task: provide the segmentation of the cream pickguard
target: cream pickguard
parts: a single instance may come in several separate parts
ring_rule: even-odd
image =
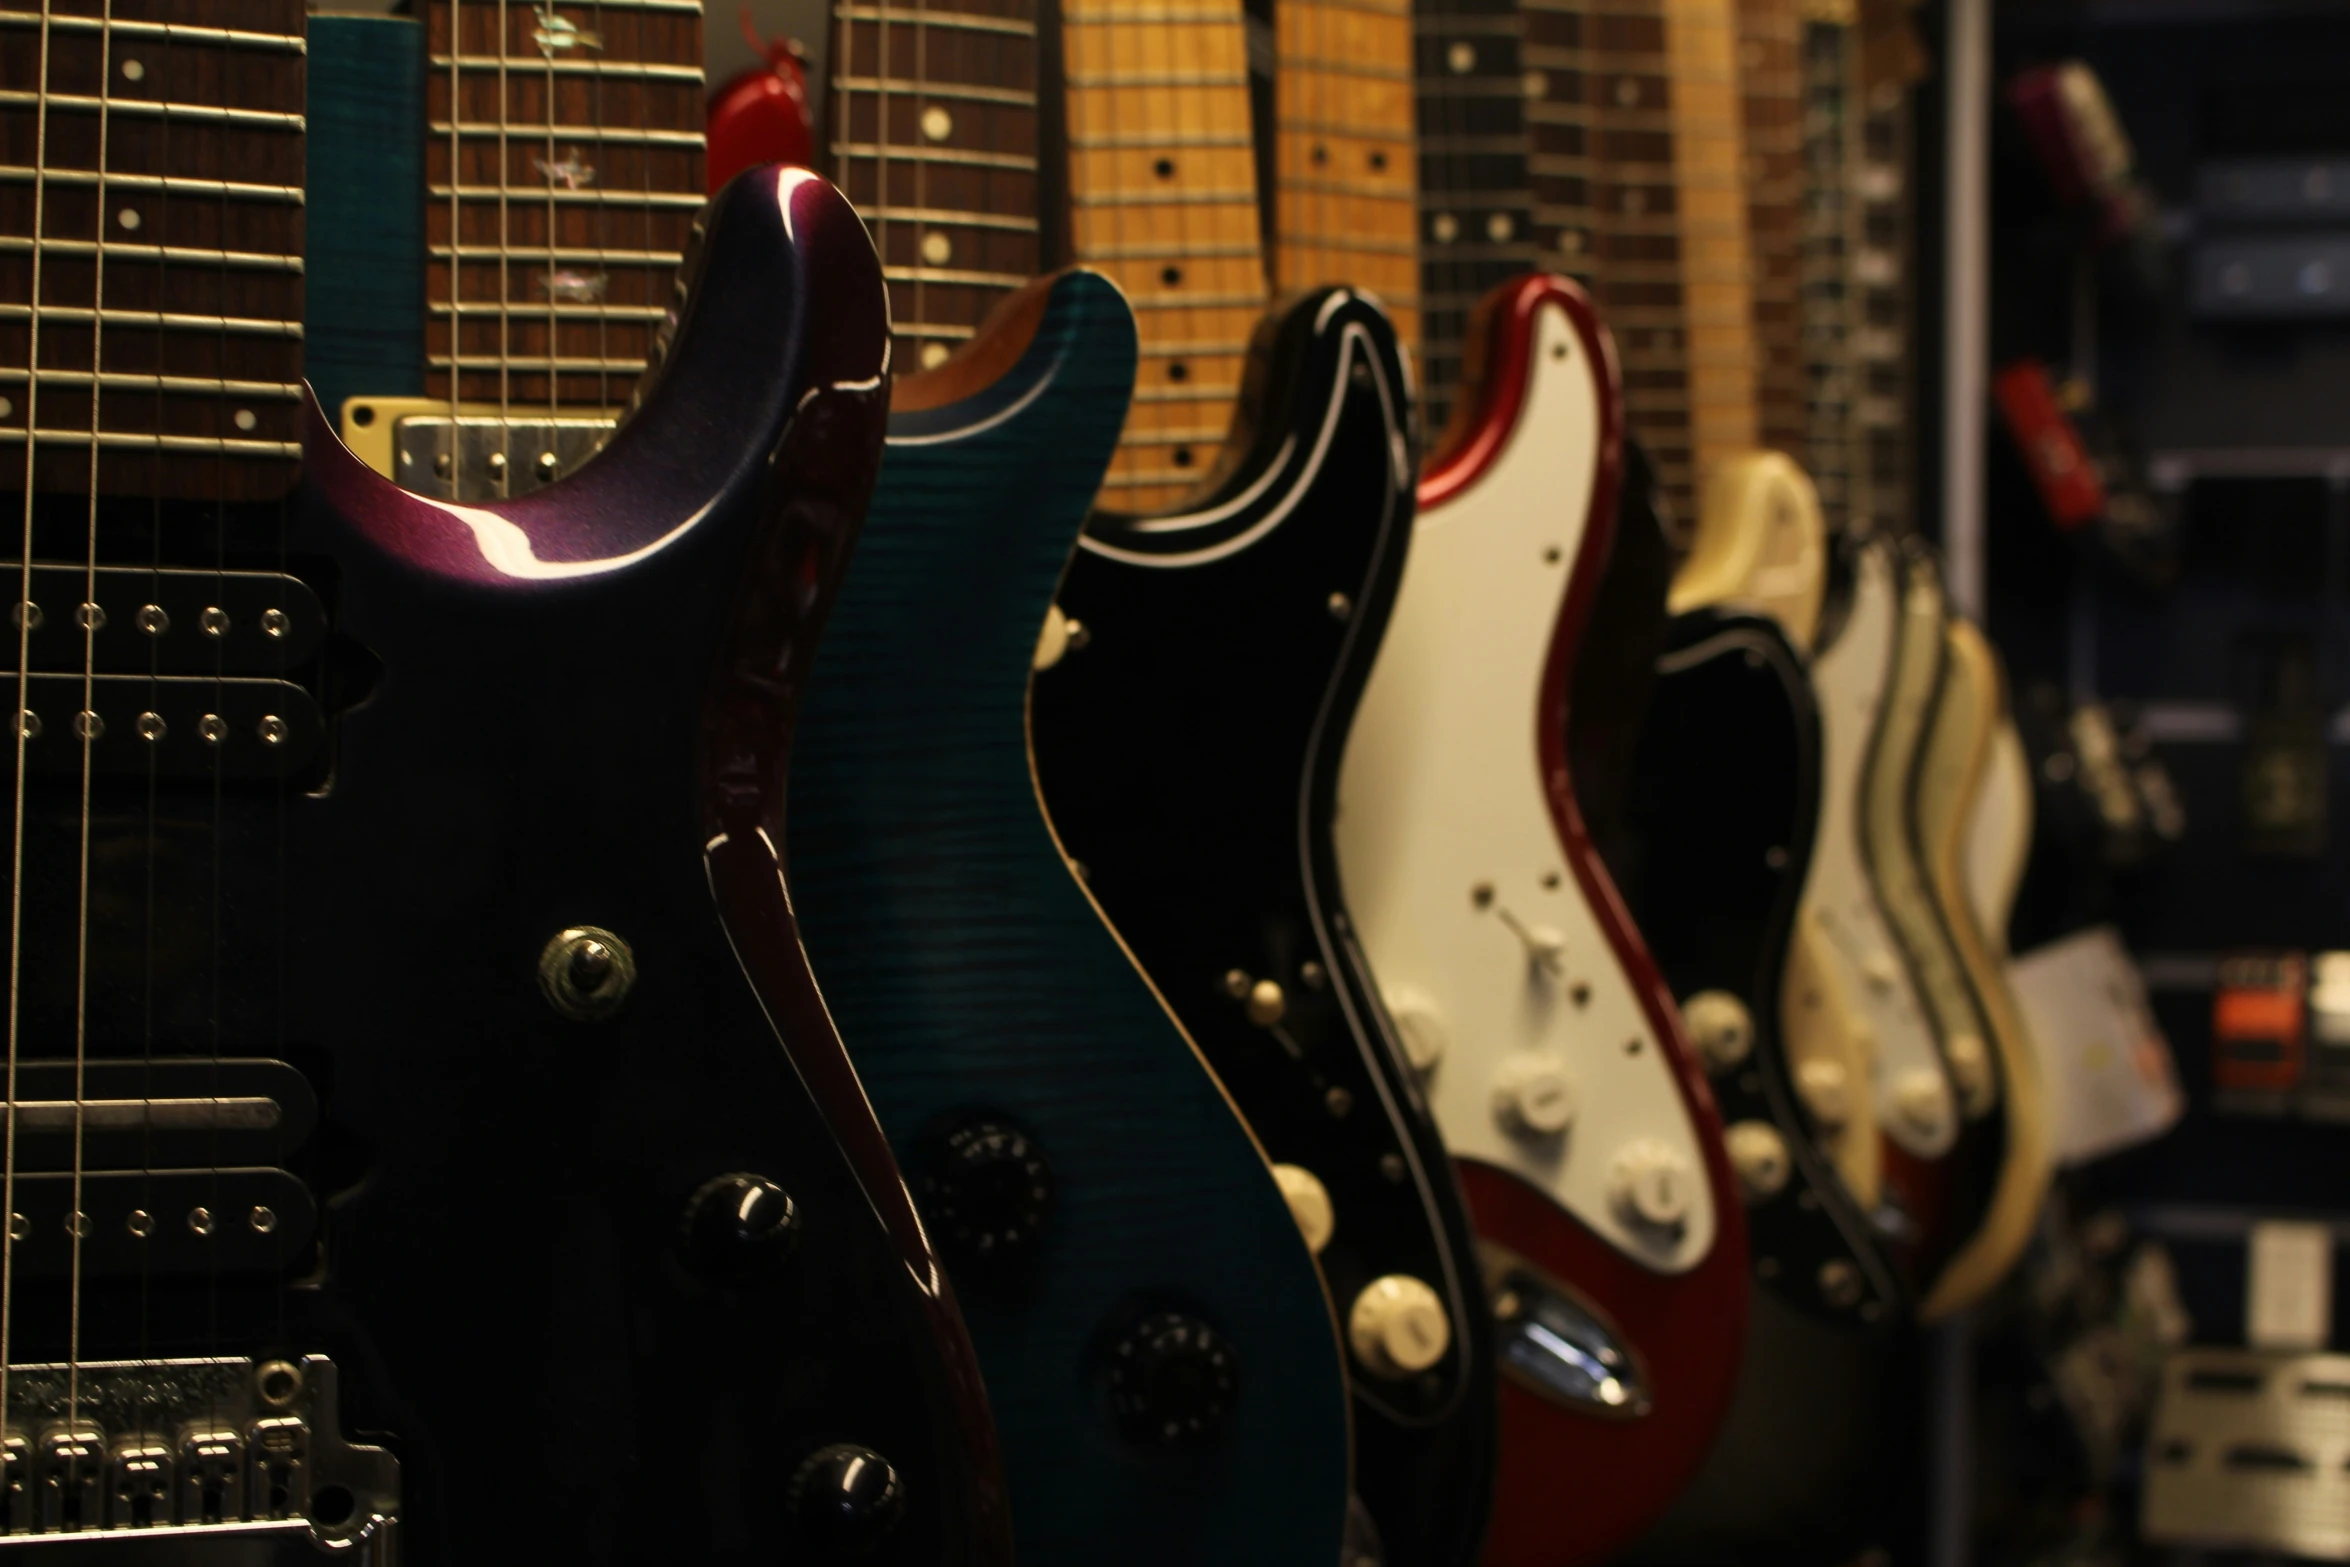
[[[1832,969],[1873,1044],[1873,1072],[1882,1130],[1902,1148],[1921,1159],[1940,1158],[1956,1140],[1957,1106],[1935,1035],[1880,906],[1863,849],[1861,812],[1864,777],[1893,672],[1901,589],[1891,548],[1872,540],[1854,550],[1852,592],[1841,629],[1812,665],[1822,733],[1822,801],[1820,825],[1800,918],[1822,964]]]
[[[1536,750],[1542,686],[1562,596],[1581,551],[1599,464],[1601,376],[1563,308],[1542,307],[1523,406],[1504,449],[1473,487],[1419,514],[1407,566],[1376,665],[1355,717],[1340,777],[1337,835],[1341,874],[1358,933],[1455,1157],[1482,1161],[1528,1180],[1625,1255],[1659,1272],[1682,1273],[1706,1256],[1717,1230],[1694,1123],[1617,954],[1565,861]]]

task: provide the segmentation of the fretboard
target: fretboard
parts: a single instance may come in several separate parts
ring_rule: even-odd
[[[1540,263],[1538,200],[1529,167],[1527,110],[1535,69],[1528,64],[1527,29],[1535,24],[1510,0],[1425,0],[1415,12],[1420,191],[1420,243],[1424,425],[1431,445],[1442,429],[1459,388],[1464,335],[1470,313],[1488,290]]]
[[[831,173],[868,221],[884,264],[900,371],[935,366],[972,333],[999,298],[1027,283],[1040,267],[1036,15],[1032,0],[849,0],[834,7],[829,96]]]
[[[1593,95],[1601,83],[1592,75],[1591,52],[1595,34],[1587,0],[1521,0],[1525,39],[1523,61],[1535,238],[1542,265],[1568,272],[1589,286],[1597,258],[1592,188],[1598,112]]]
[[[1802,238],[1805,188],[1803,26],[1798,0],[1736,0],[1737,66],[1745,156],[1743,184],[1747,199],[1751,301],[1754,319],[1757,423],[1760,445],[1803,460],[1808,439],[1802,311]]]
[[[699,0],[426,0],[427,393],[507,415],[608,413],[627,401],[672,301],[673,278],[704,195],[702,9]]]
[[[9,0],[0,5],[0,129],[0,462],[10,465],[0,488],[22,492],[29,430],[32,487],[45,492],[136,494],[178,499],[261,499],[285,492],[300,466],[304,10],[298,0],[57,0],[45,6]]]
[[[1243,13],[1239,0],[1066,0],[1062,15],[1073,258],[1101,270],[1121,285],[1136,313],[1141,358],[1134,404],[1103,493],[1105,505],[1144,511],[1177,501],[1205,476],[1230,426],[1250,337],[1265,302]]]
[[[1287,291],[1335,283],[1355,285],[1379,296],[1407,349],[1419,343],[1421,311],[1414,143],[1414,12],[1409,0],[1275,0],[1276,173],[1273,272],[1276,286]]]

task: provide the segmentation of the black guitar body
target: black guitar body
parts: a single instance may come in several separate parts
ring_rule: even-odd
[[[784,751],[801,676],[875,475],[883,431],[886,316],[872,247],[848,205],[812,175],[750,172],[715,201],[668,366],[637,414],[579,474],[521,499],[459,509],[400,492],[343,450],[311,403],[304,485],[287,506],[152,531],[96,575],[101,629],[76,628],[85,570],[38,570],[24,845],[22,963],[10,1062],[21,1107],[8,1195],[23,1216],[9,1286],[5,1532],[78,1527],[90,1560],[394,1563],[874,1563],[996,1567],[1010,1551],[985,1404],[959,1320],[799,953],[778,864]],[[163,1550],[104,1543],[103,1533],[181,1523],[198,1537]]]
[[[1070,651],[1033,680],[1031,718],[1039,785],[1061,840],[1106,914],[1202,1050],[1274,1162],[1312,1173],[1336,1220],[1319,1258],[1351,1350],[1358,1491],[1394,1567],[1473,1561],[1487,1508],[1495,1415],[1490,1327],[1463,1208],[1449,1163],[1349,928],[1339,892],[1330,824],[1342,744],[1399,580],[1414,507],[1408,395],[1390,324],[1363,296],[1327,288],[1296,301],[1261,327],[1221,480],[1182,513],[1152,517],[1095,514],[1057,598],[1073,625]],[[1432,1364],[1403,1370],[1366,1364],[1354,1306],[1376,1280],[1419,1280],[1442,1305],[1452,1341]]]
[[[1901,1480],[1911,1430],[1909,1299],[1882,1243],[1813,1142],[1778,1035],[1781,981],[1819,812],[1819,724],[1807,672],[1774,621],[1708,608],[1672,620],[1625,800],[1637,856],[1626,899],[1683,1006],[1707,991],[1736,998],[1750,1021],[1751,1041],[1738,1060],[1709,1059],[1712,1082],[1746,1189],[1755,1281],[1741,1381],[1722,1432],[1693,1485],[1632,1553],[1641,1562],[1829,1567],[1872,1542]],[[1776,1136],[1776,1179],[1758,1190],[1740,1140]]]
[[[1577,647],[1568,720],[1567,754],[1587,832],[1618,880],[1631,869],[1626,794],[1670,618],[1665,606],[1679,557],[1652,461],[1638,441],[1627,439],[1614,528],[1600,584]]]

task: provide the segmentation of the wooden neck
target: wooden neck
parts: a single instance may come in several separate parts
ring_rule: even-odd
[[[427,394],[508,413],[605,413],[624,404],[645,367],[672,298],[673,278],[704,196],[704,93],[700,0],[424,0],[427,63]]]
[[[896,339],[892,365],[901,374],[936,367],[973,332],[999,302],[1029,282],[1040,269],[1037,17],[1034,0],[844,0],[833,7],[828,148],[831,175],[866,218],[882,260]]]
[[[1698,484],[1722,456],[1755,448],[1759,434],[1756,394],[1757,348],[1751,304],[1752,259],[1745,194],[1745,167],[1732,0],[1663,0],[1671,91],[1670,121],[1677,206],[1692,477]]]
[[[1432,438],[1444,428],[1462,373],[1467,325],[1476,305],[1492,288],[1542,263],[1541,216],[1528,153],[1529,35],[1542,24],[1531,10],[1495,9],[1479,0],[1423,0],[1416,13],[1420,200],[1419,249],[1424,426]]]
[[[0,46],[23,71],[18,100],[0,107],[9,153],[0,155],[0,465],[0,489],[245,501],[283,495],[299,470],[302,405],[303,10],[297,0],[254,0],[230,10],[221,0],[159,0],[104,9],[94,0],[0,3]]]
[[[1276,0],[1276,159],[1274,280],[1285,291],[1338,283],[1360,287],[1380,298],[1407,349],[1418,345],[1420,321],[1413,102],[1414,21],[1411,0]]]
[[[1130,512],[1163,507],[1191,491],[1208,472],[1232,421],[1249,340],[1265,301],[1243,14],[1239,0],[1065,0],[1062,12],[1071,240],[1074,257],[1117,281],[1136,312],[1141,357],[1135,400],[1103,494],[1104,503]]]
[[[1736,0],[1736,60],[1744,147],[1755,364],[1754,389],[1758,444],[1800,458],[1806,455],[1808,434],[1801,288],[1805,190],[1803,26],[1799,0]]]

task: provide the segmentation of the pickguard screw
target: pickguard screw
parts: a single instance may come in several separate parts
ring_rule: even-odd
[[[637,972],[632,950],[622,938],[598,926],[568,927],[551,938],[541,953],[538,969],[540,987],[549,1004],[562,1015],[575,1021],[599,1021],[617,1012],[633,988]]]
[[[1829,1304],[1842,1308],[1848,1308],[1858,1303],[1862,1294],[1863,1282],[1857,1268],[1849,1261],[1842,1259],[1832,1259],[1821,1266],[1818,1282],[1822,1296]]]
[[[200,1236],[210,1236],[216,1228],[216,1221],[210,1210],[204,1207],[197,1207],[190,1211],[187,1222],[192,1232]]]
[[[1345,1118],[1351,1111],[1353,1101],[1351,1093],[1343,1087],[1332,1087],[1325,1094],[1325,1106],[1331,1116],[1341,1119]]]
[[[1492,905],[1495,895],[1494,889],[1490,883],[1480,883],[1473,887],[1471,895],[1473,906],[1481,911]]]
[[[148,604],[141,607],[134,617],[137,628],[149,636],[160,636],[168,631],[171,623],[169,614],[158,605]]]
[[[1381,1156],[1379,1163],[1380,1172],[1385,1179],[1392,1184],[1401,1184],[1407,1177],[1408,1169],[1403,1157],[1399,1154],[1392,1151]]]
[[[1335,592],[1330,594],[1326,604],[1327,609],[1332,618],[1343,621],[1351,616],[1352,606],[1351,599],[1344,593]]]
[[[1249,993],[1252,982],[1251,977],[1243,970],[1236,968],[1227,971],[1222,980],[1222,987],[1227,995],[1236,999],[1245,998]]]
[[[1319,991],[1327,984],[1327,975],[1322,965],[1315,961],[1310,960],[1300,965],[1299,976],[1300,980],[1307,988]]]
[[[223,610],[216,606],[209,606],[200,613],[199,624],[205,634],[217,639],[226,635],[232,624],[231,617]]]

